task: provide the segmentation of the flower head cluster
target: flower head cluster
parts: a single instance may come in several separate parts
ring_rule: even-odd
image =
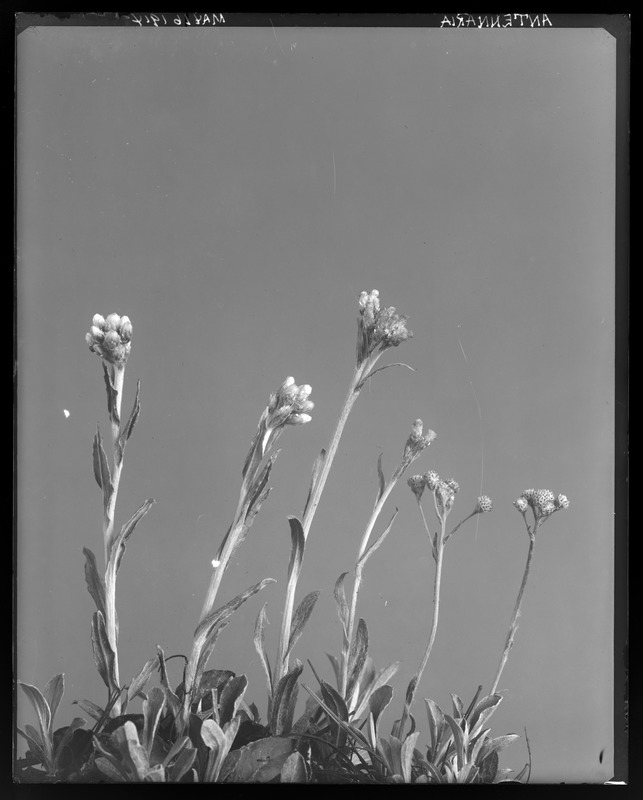
[[[109,363],[123,368],[131,351],[132,324],[129,317],[112,313],[106,318],[99,314],[94,315],[90,331],[86,333],[85,338],[90,350]]]
[[[515,507],[524,515],[529,507],[532,508],[535,520],[538,520],[549,516],[558,510],[569,508],[569,501],[565,495],[559,494],[556,498],[550,490],[543,490],[527,489],[522,492],[521,496],[514,501]]]
[[[314,408],[314,403],[308,399],[312,391],[311,386],[306,384],[297,387],[294,377],[287,377],[276,393],[271,394],[268,406],[265,409],[260,420],[258,433],[261,437],[263,454],[265,452],[269,444],[274,441],[285,425],[302,425],[311,421],[310,411]]]
[[[477,498],[476,508],[474,513],[487,513],[491,511],[493,507],[493,504],[491,498],[485,495],[484,495]]]
[[[378,348],[382,351],[390,347],[397,346],[413,336],[412,332],[406,327],[407,316],[396,314],[396,307],[380,308],[379,292],[373,289],[370,293],[362,292],[359,299],[359,305],[357,357],[358,364],[360,364]]]
[[[404,455],[403,459],[405,463],[409,464],[418,457],[423,450],[430,445],[437,435],[434,431],[429,429],[425,435],[423,435],[423,423],[421,419],[417,419],[413,424],[408,438],[405,445]]]

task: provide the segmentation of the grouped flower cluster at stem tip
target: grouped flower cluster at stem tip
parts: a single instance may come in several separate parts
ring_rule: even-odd
[[[312,418],[309,413],[314,407],[314,403],[308,399],[312,391],[311,385],[306,384],[297,386],[293,377],[288,377],[276,393],[271,394],[268,406],[266,410],[266,429],[275,430],[284,425],[299,425],[310,422]]]
[[[521,496],[514,501],[515,507],[524,515],[531,506],[536,520],[549,516],[559,510],[569,508],[569,500],[564,494],[560,494],[556,497],[550,490],[543,490],[527,489],[522,492]]]
[[[408,339],[413,335],[406,325],[408,317],[397,314],[396,307],[380,308],[379,291],[373,289],[370,293],[362,292],[359,299],[358,340],[357,352],[358,360],[360,364],[378,348],[382,351],[388,348],[397,346]]]
[[[86,333],[85,338],[90,350],[109,363],[120,367],[124,366],[131,351],[132,325],[129,317],[113,313],[104,318],[100,313],[93,316],[91,329]]]
[[[421,419],[417,419],[413,424],[408,438],[405,444],[404,456],[404,460],[409,462],[413,460],[427,447],[433,442],[437,435],[433,430],[429,429],[426,434],[423,434],[423,423]]]
[[[460,488],[458,482],[453,479],[443,480],[436,471],[431,470],[422,475],[414,475],[406,481],[419,502],[426,488],[434,494],[440,514],[446,518],[452,507],[457,493]],[[481,495],[477,500],[473,514],[490,512],[493,507],[492,499],[486,495]]]

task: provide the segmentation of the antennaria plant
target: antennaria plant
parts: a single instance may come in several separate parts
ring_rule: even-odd
[[[488,721],[503,699],[497,689],[514,640],[538,531],[555,512],[570,506],[566,496],[528,489],[513,503],[523,516],[530,542],[527,561],[497,672],[488,694],[481,685],[468,705],[455,693],[450,714],[426,696],[427,734],[418,729],[413,706],[438,635],[446,544],[468,519],[493,509],[489,496],[479,496],[473,510],[450,530],[446,526],[460,488],[454,479],[444,480],[434,470],[408,478],[435,561],[432,604],[430,619],[423,657],[406,690],[402,712],[386,737],[382,717],[393,701],[392,680],[400,661],[379,670],[372,661],[367,622],[357,614],[357,606],[366,564],[391,533],[398,511],[397,507],[381,532],[373,535],[394,488],[437,435],[419,420],[414,421],[397,465],[387,480],[379,455],[377,495],[357,548],[350,599],[345,596],[346,571],[337,579],[333,592],[342,629],[340,657],[329,655],[337,688],[326,682],[308,660],[319,689],[301,683],[309,697],[299,719],[295,714],[304,663],[290,657],[319,599],[320,589],[307,593],[296,608],[294,602],[308,537],[347,419],[366,381],[393,364],[375,367],[382,354],[412,337],[405,319],[393,307],[381,308],[377,290],[359,295],[356,363],[330,443],[318,455],[301,517],[288,517],[292,545],[276,659],[271,665],[265,645],[266,603],[258,611],[253,640],[267,679],[267,718],[263,724],[257,705],[247,700],[248,678],[223,668],[207,668],[220,634],[231,622],[234,612],[274,580],[266,577],[219,605],[217,600],[225,572],[271,491],[277,441],[287,427],[300,427],[312,420],[311,387],[289,376],[269,398],[243,464],[239,499],[229,527],[212,558],[212,573],[188,655],[167,656],[159,645],[130,684],[123,686],[119,675],[116,579],[127,541],[155,501],[147,499],[119,530],[114,524],[126,446],[140,414],[140,384],[127,422],[121,420],[125,367],[131,349],[132,325],[127,317],[95,315],[86,339],[91,351],[101,357],[111,431],[110,459],[98,427],[93,443],[94,476],[102,492],[103,570],[91,549],[85,548],[85,580],[96,607],[90,630],[95,664],[110,693],[103,707],[85,699],[74,701],[94,723],[90,731],[79,716],[68,727],[55,730],[53,721],[65,690],[62,672],[51,679],[44,690],[19,681],[37,716],[38,728],[28,725],[18,731],[30,747],[20,765],[20,780],[128,783],[308,783],[389,784],[493,783],[509,781],[510,770],[499,768],[499,753],[519,737],[515,733],[492,737]],[[184,659],[183,681],[177,686],[170,685],[167,664],[172,657]],[[422,504],[430,492],[437,520],[437,530],[432,532]],[[136,699],[142,700],[142,713],[127,713]],[[529,764],[512,781],[520,781],[530,768]],[[146,687],[156,672],[159,686]]]

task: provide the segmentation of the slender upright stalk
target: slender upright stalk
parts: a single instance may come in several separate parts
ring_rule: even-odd
[[[426,649],[418,672],[415,685],[419,684],[421,678],[431,653],[435,640],[438,626],[441,582],[444,548],[447,538],[445,532],[446,520],[442,520],[441,531],[436,544],[436,569],[434,581],[433,606],[433,615],[430,634]],[[430,533],[423,510],[418,500],[418,503],[422,517],[429,539],[431,539]]]
[[[490,695],[495,693],[511,649],[517,629],[517,620],[519,616],[522,599],[526,587],[535,545],[536,534],[540,520],[536,520],[533,531],[529,533],[530,542],[526,564],[522,580],[513,613],[501,659],[490,691]]]
[[[307,538],[347,420],[361,389],[360,385],[368,371],[372,368],[380,354],[355,367],[338,420],[325,456],[320,473],[311,490],[311,496],[302,520],[302,524],[305,540]],[[289,642],[295,596],[300,569],[293,569],[287,584],[284,608],[279,639],[276,666],[275,687],[288,670],[289,658],[285,653]]]

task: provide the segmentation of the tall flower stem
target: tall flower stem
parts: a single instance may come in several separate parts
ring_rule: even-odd
[[[305,540],[307,538],[348,417],[359,395],[364,378],[372,368],[380,354],[378,353],[355,368],[341,411],[324,458],[323,464],[317,479],[312,487],[310,499],[302,519],[302,524]],[[286,652],[290,635],[295,596],[301,566],[291,572],[287,586],[277,655],[275,685],[288,672],[289,658]]]
[[[527,584],[535,546],[536,532],[539,526],[540,520],[537,520],[534,525],[533,533],[528,530],[530,542],[526,564],[508,632],[503,652],[490,692],[491,695],[495,693],[503,671],[508,659],[509,653],[513,645],[515,635],[518,627],[517,622],[520,613],[520,609],[524,592]]]

